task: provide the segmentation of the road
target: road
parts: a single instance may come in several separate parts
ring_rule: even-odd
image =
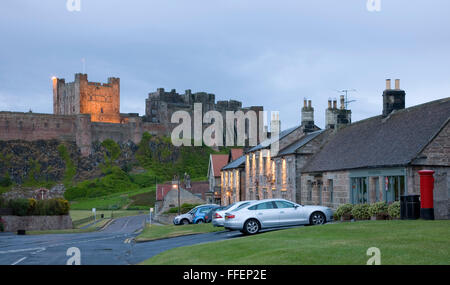
[[[177,247],[185,246],[243,236],[240,232],[231,232],[225,231],[172,238],[142,243],[134,243],[132,240],[144,226],[147,215],[117,218],[106,228],[102,231],[89,233],[69,234],[30,235],[20,236],[10,233],[0,233],[0,265],[65,265],[70,256],[65,255],[70,247],[76,247],[80,249],[81,265],[121,265],[136,264],[164,251]]]

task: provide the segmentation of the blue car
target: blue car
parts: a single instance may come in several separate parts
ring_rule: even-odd
[[[173,221],[174,224],[177,225],[189,224],[196,223],[196,224],[205,222],[208,220],[207,215],[211,209],[215,209],[215,208],[219,207],[219,205],[211,204],[204,204],[206,205],[201,205],[194,208],[187,213],[175,217]]]
[[[210,217],[208,217],[208,215],[210,212],[212,210],[219,207],[219,205],[210,205],[206,206],[202,206],[198,207],[196,211],[194,213],[192,223],[197,224],[204,223],[208,221]]]

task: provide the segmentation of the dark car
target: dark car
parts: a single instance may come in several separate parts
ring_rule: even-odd
[[[216,211],[220,211],[226,208],[226,206],[219,206],[221,207],[211,208],[211,210],[206,214],[205,219],[205,221],[206,223],[210,223],[212,220],[212,218]]]

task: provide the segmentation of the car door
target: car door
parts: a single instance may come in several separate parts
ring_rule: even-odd
[[[257,205],[256,206],[256,215],[257,219],[261,222],[261,227],[266,228],[275,227],[279,225],[279,210],[277,209],[275,204],[271,201],[269,202],[264,202]]]
[[[302,207],[290,202],[281,200],[279,201],[275,201],[275,203],[277,207],[279,215],[279,222],[280,226],[286,226],[297,225],[306,223],[306,220],[304,212],[302,208]]]

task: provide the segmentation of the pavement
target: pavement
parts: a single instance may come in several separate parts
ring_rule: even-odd
[[[29,235],[19,236],[13,233],[0,233],[0,265],[65,265],[72,255],[67,255],[68,248],[75,247],[80,250],[80,264],[85,265],[126,265],[137,264],[162,252],[173,248],[240,237],[243,235],[238,231],[231,232],[225,231],[178,237],[135,244],[134,239],[142,230],[148,216],[143,215],[120,218],[116,219],[101,231],[88,233],[61,234]]]

